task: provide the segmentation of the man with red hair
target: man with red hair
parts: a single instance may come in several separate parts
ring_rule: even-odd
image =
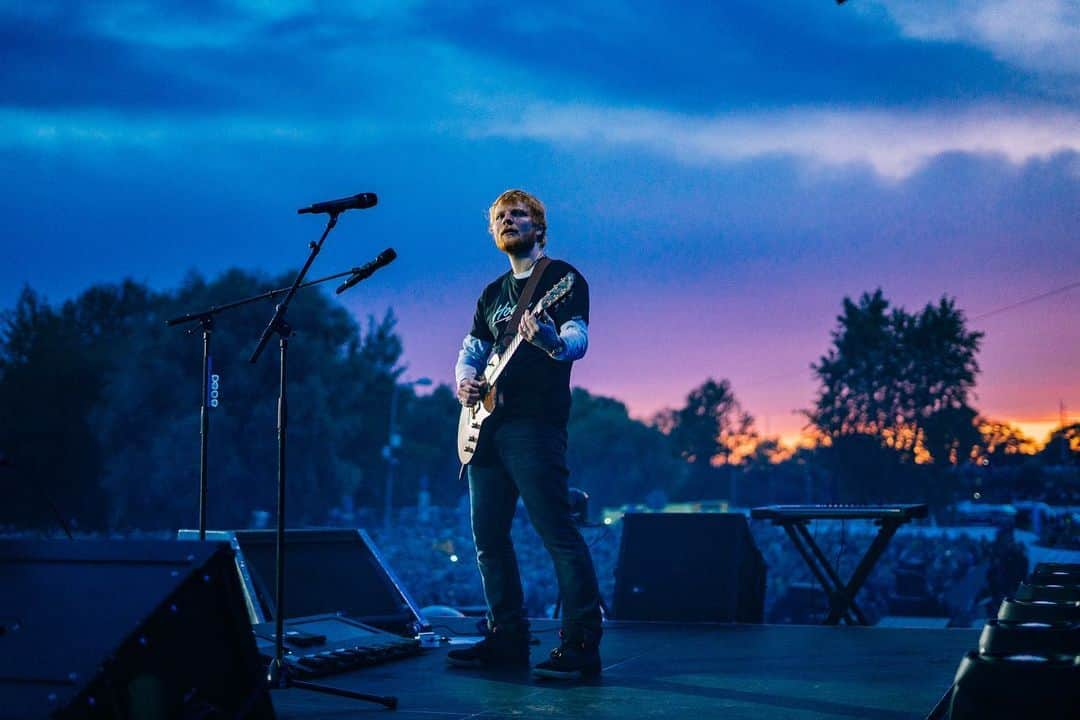
[[[584,355],[588,344],[589,288],[579,272],[566,262],[550,259],[539,265],[541,273],[532,296],[534,302],[569,272],[576,274],[569,300],[537,318],[524,312],[517,328],[507,329],[523,291],[547,246],[547,229],[545,208],[537,198],[521,190],[508,190],[498,197],[489,210],[489,229],[498,249],[507,255],[511,269],[486,286],[479,299],[472,327],[462,344],[455,370],[460,403],[471,407],[487,393],[482,374],[492,347],[519,332],[524,340],[497,381],[497,410],[484,425],[476,452],[468,467],[472,527],[487,606],[488,633],[478,644],[447,654],[451,666],[490,668],[528,666],[530,637],[518,567],[511,539],[511,526],[519,497],[553,560],[563,608],[561,644],[532,671],[540,678],[578,679],[600,673],[601,612],[597,579],[589,550],[571,516],[566,460],[566,429],[570,406],[570,372],[572,363]]]

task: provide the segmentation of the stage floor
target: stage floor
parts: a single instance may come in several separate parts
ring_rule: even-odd
[[[431,720],[529,718],[582,718],[586,719],[669,718],[795,719],[856,718],[901,719],[924,718],[946,690],[965,651],[976,648],[979,630],[647,623],[613,622],[606,625],[602,649],[604,672],[598,681],[584,685],[535,680],[525,671],[495,674],[448,668],[444,657],[451,645],[431,649],[416,657],[317,680],[322,683],[372,694],[398,696],[400,708],[392,714],[381,706],[294,689],[272,693],[278,718],[309,720],[366,716],[374,714]],[[558,620],[536,620],[533,629],[541,643],[533,647],[532,660],[539,663],[557,643]],[[451,619],[435,628],[437,634],[461,636],[476,632],[475,619]]]

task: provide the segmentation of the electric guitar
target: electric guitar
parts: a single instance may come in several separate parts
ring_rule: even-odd
[[[471,406],[463,406],[460,414],[457,438],[458,454],[462,465],[468,464],[475,453],[483,424],[496,410],[497,384],[499,378],[521,344],[525,341],[519,331],[502,353],[491,352],[481,378],[486,390],[480,401]],[[569,272],[551,288],[527,313],[537,317],[561,303],[570,295],[576,274]]]

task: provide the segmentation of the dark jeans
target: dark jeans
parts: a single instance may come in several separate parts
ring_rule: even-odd
[[[519,569],[511,539],[511,528],[518,497],[522,498],[532,524],[552,557],[562,600],[563,630],[573,638],[585,633],[598,641],[601,631],[601,615],[596,574],[588,547],[570,515],[565,427],[531,419],[492,419],[492,432],[483,437],[477,454],[468,467],[473,533],[488,611],[488,624],[505,628],[527,628]]]

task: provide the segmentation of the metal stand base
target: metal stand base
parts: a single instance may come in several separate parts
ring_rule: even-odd
[[[399,703],[396,696],[380,696],[357,692],[318,684],[292,678],[288,667],[276,658],[271,660],[268,672],[268,685],[271,690],[277,690],[295,688],[340,697],[376,703],[394,711]]]

